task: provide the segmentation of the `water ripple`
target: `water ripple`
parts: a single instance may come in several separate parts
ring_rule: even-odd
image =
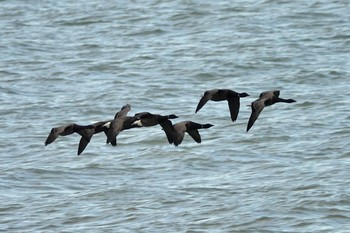
[[[280,1],[266,0],[254,2],[205,1],[195,2],[178,0],[174,1],[150,1],[116,2],[47,1],[34,5],[29,2],[3,1],[0,9],[2,34],[0,66],[0,120],[3,132],[0,136],[0,187],[5,191],[0,194],[2,224],[0,230],[6,232],[39,231],[62,231],[95,232],[99,230],[127,232],[142,231],[159,232],[344,232],[349,226],[349,148],[348,105],[349,95],[348,68],[349,54],[348,3],[336,1]],[[159,126],[128,130],[119,133],[117,147],[106,145],[104,134],[95,135],[82,155],[76,156],[80,136],[76,134],[58,138],[55,142],[45,147],[44,142],[52,127],[71,122],[86,124],[111,118],[126,103],[132,104],[130,115],[144,111],[162,114],[176,114],[181,117],[172,122],[190,120],[201,123],[212,123],[215,127],[200,130],[202,143],[198,144],[187,134],[179,148],[168,144],[165,134]],[[236,122],[231,121],[227,103],[210,101],[195,115],[195,109],[204,91],[213,88],[228,88],[241,92],[248,92],[251,96],[241,99],[240,113]],[[252,110],[248,106],[264,90],[281,89],[281,97],[297,99],[295,104],[278,104],[264,108],[250,132],[244,132]]]

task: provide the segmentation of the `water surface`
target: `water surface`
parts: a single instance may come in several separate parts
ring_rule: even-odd
[[[66,1],[23,1],[1,1],[0,14],[1,37],[0,42],[0,108],[2,131],[0,135],[0,202],[0,229],[4,232],[296,232],[348,232],[350,228],[349,147],[350,5],[345,1],[224,1],[108,1]],[[111,118],[126,102],[132,105],[131,115],[143,111],[162,114],[176,114],[181,117],[173,122],[190,120],[201,123],[213,123],[215,127],[200,131],[203,142],[197,145],[188,135],[179,147],[169,145],[160,127],[134,129],[120,133],[117,148],[106,145],[104,135],[96,135],[81,156],[76,156],[79,135],[61,137],[45,148],[44,142],[52,127],[70,123],[87,124]],[[251,96],[241,100],[241,108],[237,122],[231,123],[226,102],[209,102],[195,115],[194,111],[203,92],[213,88],[229,88],[239,92],[248,92]],[[297,99],[295,104],[277,104],[265,109],[249,133],[245,132],[251,109],[245,105],[255,100],[261,91],[281,89],[281,97]]]

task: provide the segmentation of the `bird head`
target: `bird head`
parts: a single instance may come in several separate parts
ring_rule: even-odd
[[[209,124],[205,124],[204,123],[203,128],[209,128],[215,125]]]
[[[243,92],[244,93],[240,93],[239,96],[240,97],[244,97],[251,96],[247,93]]]
[[[172,114],[168,116],[168,119],[174,119],[179,118],[177,115],[173,114]]]

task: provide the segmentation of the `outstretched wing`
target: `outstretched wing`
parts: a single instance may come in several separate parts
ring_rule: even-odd
[[[172,124],[170,120],[166,120],[160,123],[160,124],[165,133],[168,140],[169,144],[173,144],[174,142],[174,129]]]
[[[57,136],[58,138],[57,128],[52,128],[45,142],[45,146],[51,143],[56,140]]]
[[[195,113],[199,111],[215,94],[220,90],[216,89],[213,89],[215,90],[210,90],[205,92],[203,96],[200,100],[197,106]]]
[[[234,123],[236,121],[238,116],[240,105],[240,101],[239,97],[235,97],[237,98],[229,98],[228,100],[228,104],[230,112],[231,119]]]
[[[87,146],[89,142],[90,141],[85,138],[85,137],[81,137],[79,144],[78,149],[77,155],[79,155],[84,151]]]
[[[115,138],[110,142],[112,146],[117,146],[117,139]]]
[[[252,127],[254,123],[257,119],[263,109],[265,105],[263,100],[259,99],[259,100],[254,101],[251,106],[252,112],[248,122],[247,129],[247,133],[251,127]]]
[[[194,130],[187,130],[187,132],[197,143],[201,143],[201,137],[198,130],[196,129],[192,129]]]
[[[96,132],[95,133],[95,128],[91,128],[93,129],[84,129],[79,131],[78,133],[82,136],[79,143],[77,155],[80,155],[85,149],[90,141],[92,137]]]
[[[130,110],[131,110],[131,106],[128,104],[127,104],[123,106],[120,111],[115,114],[115,118],[113,119],[122,118],[120,117],[125,117]]]
[[[278,98],[280,94],[280,91],[279,90],[275,90],[274,89],[273,94],[275,97],[276,98]]]
[[[51,143],[56,140],[59,136],[60,135],[65,136],[71,134],[75,132],[74,128],[75,126],[74,122],[73,124],[70,124],[57,127],[52,128],[45,142],[45,146]]]

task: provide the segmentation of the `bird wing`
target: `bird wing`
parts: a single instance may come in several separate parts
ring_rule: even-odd
[[[251,106],[252,112],[248,122],[247,129],[247,133],[251,127],[252,127],[254,123],[257,119],[263,109],[265,105],[264,106],[264,101],[263,99],[259,99],[255,101],[251,104]]]
[[[240,101],[239,97],[234,97],[236,98],[229,98],[228,100],[228,104],[230,112],[231,119],[234,123],[236,121],[238,116],[240,105]]]
[[[128,104],[124,106],[123,106],[120,111],[115,114],[115,118],[114,119],[120,118],[121,117],[125,117],[130,110],[131,110],[131,106]]]
[[[187,132],[197,143],[201,143],[201,137],[198,130],[196,129],[192,129],[194,130],[187,130]]]
[[[73,124],[67,124],[69,125],[65,125],[57,127],[52,128],[45,142],[45,146],[51,143],[57,139],[59,135],[67,135],[70,133],[67,133],[69,128],[70,129],[73,129],[73,128]],[[72,134],[73,132],[73,130],[72,130]],[[66,130],[66,133],[65,132]]]
[[[166,135],[169,143],[170,144],[174,143],[174,129],[172,124],[170,120],[166,120],[160,123],[160,124]]]
[[[117,139],[115,138],[110,142],[112,146],[117,146]]]
[[[58,137],[57,128],[52,128],[45,142],[45,146],[51,143]]]
[[[213,89],[215,90],[206,91],[200,100],[197,106],[195,113],[199,111],[215,94],[220,90],[216,89]]]
[[[77,155],[80,155],[85,149],[90,141],[92,137],[96,132],[95,129],[97,128],[93,128],[89,129],[84,129],[77,132],[79,134],[82,136],[80,140],[78,148],[78,152]]]
[[[84,137],[81,137],[79,144],[78,149],[77,155],[79,155],[84,151],[88,144],[90,140],[88,140]]]
[[[273,94],[275,97],[276,98],[278,98],[280,94],[280,91],[279,90],[275,90],[274,89]]]

